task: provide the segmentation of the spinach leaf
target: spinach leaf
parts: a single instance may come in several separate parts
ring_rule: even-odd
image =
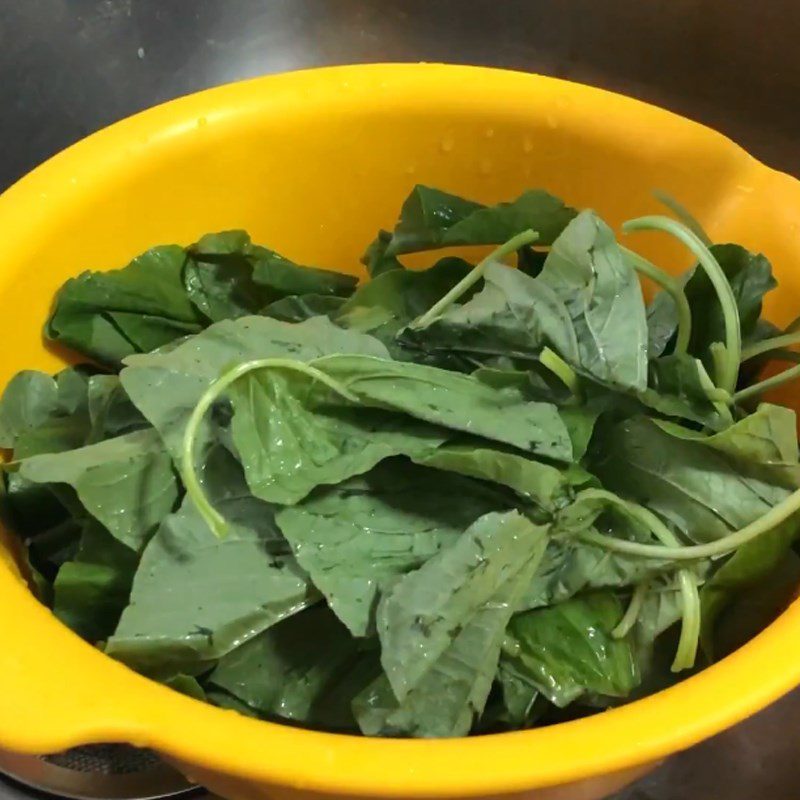
[[[412,456],[413,460],[419,464],[507,486],[523,498],[540,506],[545,510],[552,511],[569,501],[573,485],[585,479],[592,479],[576,465],[568,470],[561,470],[548,464],[532,460],[518,454],[488,448],[477,443],[444,445],[423,455]]]
[[[256,283],[270,290],[274,295],[281,296],[313,294],[330,296],[347,297],[352,294],[358,282],[358,277],[351,275],[309,266],[301,266],[266,248],[253,246],[252,250],[253,266],[253,278]]]
[[[18,436],[24,431],[37,428],[48,421],[58,408],[57,387],[52,377],[42,372],[27,370],[16,374],[6,387],[0,400],[0,447],[14,449]]]
[[[266,248],[253,244],[245,231],[234,230],[204,236],[187,250],[191,257],[187,265],[184,276],[188,295],[199,310],[212,322],[254,314],[271,302],[286,296],[312,294],[326,296],[347,296],[354,290],[357,281],[355,277],[312,267],[301,266]]]
[[[375,607],[382,593],[392,586],[397,577],[416,568],[457,539],[477,518],[490,511],[509,507],[510,501],[501,493],[463,477],[414,466],[400,459],[394,459],[383,463],[366,475],[314,493],[302,503],[277,511],[276,520],[300,564],[309,574],[316,587],[324,594],[329,605],[355,636],[364,636],[374,631]],[[460,497],[458,504],[442,503],[442,497]]]
[[[399,220],[384,252],[389,256],[456,245],[499,244],[528,229],[538,232],[537,244],[550,245],[577,213],[560,200],[540,189],[528,191],[512,202],[486,206],[425,186],[417,185],[403,204]]]
[[[121,385],[119,377],[115,375],[94,375],[88,381],[87,400],[90,429],[86,443],[91,444],[110,438],[124,435],[149,426],[148,422],[133,404]]]
[[[20,462],[19,469],[22,479],[40,484],[68,484],[76,491],[80,502],[92,516],[105,526],[116,539],[136,551],[141,549],[154,529],[172,509],[178,497],[178,489],[170,460],[156,431],[148,429],[65,452],[32,456]]]
[[[798,519],[790,518],[772,530],[741,547],[722,564],[700,590],[702,627],[701,642],[706,653],[711,657],[714,653],[714,632],[720,615],[739,597],[763,583],[768,583],[790,557],[792,544],[798,537]]]
[[[338,730],[356,729],[350,705],[354,695],[379,673],[380,667],[376,655],[371,658],[371,670],[364,662],[363,644],[354,639],[324,604],[320,604],[280,622],[222,658],[209,678],[211,684],[222,689],[265,717],[289,720],[309,726]],[[352,673],[363,673],[366,665],[366,676],[354,682]]]
[[[800,558],[792,550],[785,550],[770,571],[765,571],[757,582],[743,582],[731,590],[723,609],[712,607],[715,614],[713,628],[707,628],[706,634],[713,637],[708,655],[718,658],[724,657],[745,644],[772,623],[796,599],[798,586],[800,582]]]
[[[257,316],[219,322],[165,352],[159,352],[131,357],[120,376],[123,387],[135,405],[159,432],[173,458],[179,459],[183,444],[184,429],[193,410],[204,392],[225,370],[242,361],[281,356],[303,361],[310,361],[328,353],[363,353],[380,357],[388,356],[386,349],[373,337],[355,332],[342,330],[323,317],[316,317],[296,325]],[[213,439],[214,424],[212,413],[203,421],[198,433],[199,446]]]
[[[459,258],[443,258],[428,269],[419,271],[394,269],[376,276],[370,281],[360,287],[344,305],[336,318],[337,324],[349,329],[372,334],[386,345],[394,357],[407,360],[408,356],[404,349],[395,344],[395,339],[400,330],[426,311],[464,277],[473,266]]]
[[[448,432],[412,418],[379,409],[325,407],[331,392],[307,375],[296,371],[261,370],[248,373],[231,385],[229,392],[234,412],[231,427],[234,444],[242,462],[251,491],[261,499],[280,504],[291,504],[303,499],[315,486],[335,484],[366,471],[385,458],[398,454],[417,455],[430,451],[445,440]]]
[[[753,254],[737,244],[717,244],[709,248],[731,284],[739,313],[743,340],[749,340],[754,336],[761,312],[763,297],[777,285],[772,275],[771,264],[762,254]],[[708,348],[714,342],[724,342],[724,321],[717,295],[705,271],[694,266],[687,275],[684,288],[692,313],[692,333],[689,348],[691,354],[704,360],[707,368],[711,369]],[[648,323],[650,331],[650,358],[656,357],[667,351],[677,330],[677,311],[668,292],[659,292],[648,310]]]
[[[575,329],[579,359],[574,365],[603,383],[625,389],[642,390],[646,388],[647,374],[647,327],[640,285],[635,272],[623,255],[610,228],[591,211],[584,211],[569,224],[554,243],[538,279],[551,288],[567,306]],[[570,352],[560,352],[565,359],[570,360]]]
[[[35,535],[28,540],[28,551],[31,564],[49,581],[53,582],[61,566],[75,558],[77,554],[85,523],[69,517],[65,517],[47,530],[37,531]]]
[[[14,457],[18,459],[42,453],[62,452],[82,445],[87,437],[89,427],[87,397],[89,376],[81,368],[67,368],[53,377],[37,371],[23,371],[14,376],[6,388],[0,401],[0,447],[14,450]]]
[[[622,616],[623,610],[617,597],[609,592],[598,592],[574,598],[551,607],[527,612],[513,617],[508,627],[509,640],[504,648],[502,659],[518,680],[522,680],[552,703],[562,708],[588,693],[614,697],[625,697],[638,685],[640,678],[631,638],[616,639],[610,634]]]
[[[407,733],[422,736],[453,736],[466,734],[485,705],[497,667],[506,626],[543,553],[547,537],[547,528],[535,525],[516,512],[486,514],[474,523],[462,537],[414,572],[402,577],[378,607],[378,629],[382,647],[381,661],[387,675],[357,700],[356,710],[359,724],[365,734]],[[388,684],[395,698],[393,703],[384,688]]]
[[[290,295],[270,303],[259,311],[262,315],[286,322],[299,323],[316,316],[326,316],[334,320],[348,299],[342,297],[316,294],[304,294],[302,295]]]
[[[542,699],[537,689],[522,675],[516,672],[509,660],[501,657],[496,676],[496,681],[500,684],[502,693],[504,714],[509,725],[514,728],[523,728],[530,724],[535,714],[536,707]]]
[[[774,407],[762,406],[759,412],[712,436],[703,436],[670,423],[654,421],[645,417],[634,417],[609,428],[599,438],[591,469],[610,490],[645,505],[669,521],[693,541],[711,541],[743,527],[766,513],[798,485],[797,464],[774,460],[767,454],[779,451],[784,434],[770,442],[763,439],[773,425],[779,428],[786,425],[785,409],[776,412]]]
[[[381,229],[376,237],[367,248],[361,259],[361,263],[366,266],[368,274],[373,278],[377,277],[388,271],[396,269],[403,269],[404,267],[395,256],[387,255],[386,251],[392,239],[392,233]]]
[[[274,298],[274,293],[253,280],[253,266],[250,256],[252,247],[249,235],[243,231],[234,230],[205,235],[196,243],[187,248],[188,256],[183,276],[187,295],[196,308],[210,321],[215,322],[256,313]]]
[[[513,390],[497,390],[475,378],[424,365],[383,360],[361,355],[335,355],[317,361],[315,365],[356,395],[363,404],[405,413],[427,422],[505,443],[524,450],[559,460],[570,461],[573,456],[572,442],[566,425],[553,404],[525,401]]]
[[[648,388],[638,393],[639,400],[650,408],[665,416],[694,422],[718,431],[726,428],[730,420],[709,398],[707,389],[713,385],[700,361],[687,354],[673,354],[650,360],[648,368]]]
[[[198,681],[194,677],[186,675],[182,673],[179,673],[165,680],[164,684],[175,691],[197,700],[205,701],[209,701],[205,691]]]
[[[272,625],[316,602],[319,596],[296,563],[274,523],[272,507],[250,496],[239,465],[221,446],[212,450],[202,478],[209,497],[233,524],[227,537],[222,541],[213,534],[187,497],[178,511],[167,517],[146,547],[134,579],[130,601],[113,636],[109,640],[105,652],[147,674],[164,677],[180,672],[195,674],[208,668],[212,663]]]
[[[599,547],[578,542],[565,538],[552,538],[548,544],[540,566],[533,578],[521,602],[520,609],[536,609],[560,603],[588,590],[627,587],[672,569],[673,565],[659,561],[611,553]],[[619,535],[619,521],[616,521],[617,535]]]
[[[554,290],[545,281],[535,279],[505,265],[492,263],[488,265],[484,274],[485,284],[481,291],[463,304],[452,306],[425,328],[412,330],[407,328],[400,333],[399,340],[405,347],[433,356],[439,354],[443,356],[453,351],[469,356],[475,363],[492,365],[496,358],[536,360],[544,346],[551,346],[572,363],[578,363],[578,344],[572,319],[566,305]],[[446,293],[446,289],[430,300],[434,301]]]
[[[506,389],[516,392],[523,398],[551,403],[560,407],[566,406],[573,398],[572,393],[553,372],[537,362],[533,362],[524,369],[504,369],[493,367],[481,367],[472,372],[473,376],[481,382],[499,390]]]
[[[134,573],[138,564],[137,554],[112,536],[103,527],[93,520],[89,520],[84,526],[75,559],[64,563],[59,570],[54,585],[53,611],[59,619],[89,642],[96,642],[106,638],[113,633],[123,609],[127,604]]]
[[[85,272],[77,278],[68,280],[57,294],[53,310],[44,330],[47,338],[72,348],[106,365],[117,367],[126,356],[151,350],[182,336],[198,332],[203,326],[203,319],[187,297],[183,282],[183,272],[187,257],[183,249],[175,245],[154,248],[137,257],[125,268],[108,272]]]

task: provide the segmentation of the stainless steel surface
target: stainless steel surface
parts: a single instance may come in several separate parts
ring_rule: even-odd
[[[164,763],[153,752],[124,745],[89,745],[42,758],[15,754],[0,751],[0,771],[15,781],[18,789],[30,790],[75,800],[161,800],[191,793],[195,788],[178,772]]]
[[[598,85],[654,102],[724,131],[769,164],[800,175],[800,150],[793,141],[800,126],[800,48],[800,4],[795,0],[732,3],[727,0],[382,0],[21,0],[0,0],[0,189],[45,158],[97,128],[157,102],[212,85],[269,72],[328,64],[379,61],[443,61],[481,64],[535,71]],[[763,797],[778,800],[800,797],[800,731],[795,721],[800,715],[800,694],[796,693],[739,727],[675,759],[622,796],[626,800],[743,800]],[[10,784],[0,784],[0,800],[29,796]]]

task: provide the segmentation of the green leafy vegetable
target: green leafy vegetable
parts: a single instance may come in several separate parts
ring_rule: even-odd
[[[256,316],[223,321],[169,350],[130,358],[120,376],[123,387],[133,402],[160,433],[173,458],[180,458],[186,424],[191,414],[204,392],[224,371],[237,362],[270,357],[286,357],[300,361],[310,361],[326,354],[344,352],[363,353],[380,357],[387,355],[385,348],[372,337],[352,331],[345,331],[333,325],[328,319],[316,317],[296,325]],[[200,441],[213,440],[212,420],[205,420],[200,429]]]
[[[255,314],[272,302],[288,296],[312,294],[323,296],[347,296],[354,290],[357,279],[351,276],[296,264],[272,251],[252,243],[249,236],[243,231],[234,230],[204,236],[187,250],[190,256],[184,275],[187,293],[194,305],[212,322]]]
[[[387,703],[382,706],[362,697],[365,708],[356,714],[363,732],[393,731],[425,736],[450,736],[466,734],[485,705],[497,667],[505,628],[542,556],[547,539],[546,528],[534,525],[516,512],[486,514],[478,520],[462,537],[414,572],[399,580],[391,593],[381,601],[378,611],[378,629],[382,647],[381,661],[390,687],[394,700],[385,691],[379,692]]]
[[[375,238],[366,249],[361,259],[361,263],[365,265],[368,273],[372,278],[376,278],[385,272],[396,269],[405,269],[396,257],[392,255],[387,255],[387,249],[392,239],[392,234],[384,230],[380,230]]]
[[[431,188],[418,185],[404,202],[399,221],[385,249],[385,255],[390,256],[456,245],[498,244],[529,228],[538,233],[538,243],[545,245],[551,244],[575,215],[575,211],[556,198],[542,190],[529,190],[512,202],[486,206]]]
[[[705,542],[720,538],[756,520],[789,495],[797,483],[797,464],[761,459],[755,454],[780,447],[778,442],[765,443],[761,438],[770,425],[781,426],[784,409],[775,412],[773,407],[763,407],[759,419],[748,418],[713,436],[698,436],[669,423],[660,423],[644,417],[631,418],[609,430],[598,445],[598,458],[592,469],[606,487],[643,504],[674,524],[678,530],[694,541]]]
[[[213,450],[203,478],[211,497],[233,523],[228,537],[221,541],[212,533],[187,497],[179,510],[167,518],[147,546],[133,583],[131,599],[105,651],[147,673],[167,677],[179,672],[195,674],[262,631],[317,601],[318,595],[296,563],[274,523],[272,508],[251,496],[234,461],[223,449]]]
[[[24,371],[17,374],[7,386],[0,401],[0,447],[14,450],[15,458],[23,458],[34,455],[66,451],[82,445],[89,433],[87,396],[90,379],[86,373],[73,368],[64,370],[54,377],[35,371]]]
[[[443,258],[427,270],[415,271],[394,269],[381,274],[359,288],[351,298],[344,304],[335,321],[344,327],[373,335],[384,343],[395,358],[410,360],[403,346],[406,341],[395,342],[398,332],[426,311],[469,273],[473,266],[459,258]]]
[[[575,328],[578,350],[577,366],[602,382],[636,390],[645,389],[647,379],[647,327],[641,289],[635,272],[623,255],[610,228],[592,212],[586,211],[578,215],[565,229],[554,243],[538,280],[550,287],[567,306]],[[570,354],[562,351],[561,356],[569,360]]]
[[[752,400],[800,375],[798,321],[782,330],[761,316],[763,298],[775,285],[769,261],[735,244],[713,244],[689,212],[669,197],[661,198],[678,219],[653,215],[624,222],[621,230],[666,232],[691,251],[698,265],[678,278],[618,242],[594,210],[576,211],[542,189],[527,191],[511,202],[487,205],[417,185],[404,203],[393,232],[379,231],[362,258],[371,279],[300,265],[233,230],[207,234],[191,245],[154,247],[119,271],[82,273],[57,292],[45,336],[93,361],[50,375],[26,369],[12,379],[0,398],[0,508],[28,585],[61,621],[96,648],[187,696],[256,718],[351,734],[430,737],[491,734],[574,718],[664,689],[695,664],[699,644],[707,661],[723,657],[767,625],[793,599],[800,576],[800,459],[794,411]],[[470,263],[448,254],[421,270],[404,267],[403,255],[472,245],[494,247]],[[646,309],[639,280],[653,281],[663,290]],[[770,360],[787,361],[791,367],[758,380]]]
[[[277,513],[276,521],[292,547],[296,557],[337,615],[356,636],[363,636],[373,631],[375,608],[380,596],[399,576],[416,568],[458,538],[479,516],[509,503],[499,492],[459,476],[442,474],[395,459],[383,463],[366,475],[316,493],[300,504],[282,509]],[[461,497],[460,504],[442,507],[442,495]]]
[[[516,391],[496,390],[472,377],[422,365],[382,360],[367,356],[353,355],[337,355],[318,360],[316,365],[358,398],[364,404],[411,415],[423,421],[480,436],[563,461],[571,461],[573,453],[568,431],[556,408],[549,404],[523,400]]]
[[[746,341],[754,336],[761,312],[763,297],[776,286],[769,261],[761,254],[753,254],[736,244],[720,244],[709,247],[730,283],[736,303],[741,327],[742,338]],[[704,270],[693,267],[685,279],[684,290],[690,306],[694,323],[689,352],[710,366],[708,349],[712,342],[725,342],[725,329],[722,310],[710,279]],[[677,314],[674,303],[667,293],[661,292],[654,299],[648,311],[648,323],[650,330],[650,358],[665,352],[677,329]]]
[[[178,497],[178,489],[170,460],[157,433],[152,429],[147,429],[63,453],[35,455],[19,463],[20,476],[25,480],[41,484],[67,484],[74,488],[80,501],[90,514],[107,528],[117,540],[137,551],[143,547],[150,533],[172,509]]]
[[[571,363],[578,362],[578,344],[570,313],[561,299],[548,284],[500,264],[490,263],[484,273],[485,285],[482,291],[462,305],[452,306],[425,327],[403,331],[399,341],[405,346],[441,359],[455,352],[471,358],[476,365],[493,363],[498,359],[536,359],[545,345],[553,346]]]
[[[105,364],[116,366],[128,355],[152,350],[185,335],[196,333],[203,327],[203,319],[186,294],[183,283],[183,272],[187,257],[183,249],[177,246],[165,246],[152,249],[136,258],[124,269],[107,272],[86,272],[65,284],[57,295],[52,313],[45,327],[46,336]]]
[[[291,295],[272,302],[263,308],[260,313],[266,316],[286,322],[301,322],[316,316],[327,316],[334,319],[347,300],[341,297],[316,294],[304,294],[302,295]]]
[[[412,456],[428,452],[444,441],[447,435],[444,431],[411,418],[376,409],[324,407],[329,391],[316,392],[313,380],[306,374],[295,371],[266,369],[248,373],[231,385],[229,392],[233,408],[232,431],[233,440],[244,466],[249,486],[256,496],[275,503],[290,504],[299,501],[318,485],[338,483],[352,476],[364,473],[384,458],[400,454]]]
[[[138,558],[135,552],[114,538],[100,525],[89,520],[84,527],[75,558],[62,565],[55,580],[53,608],[59,619],[89,641],[93,642],[105,639],[114,632],[123,609],[127,605],[134,573],[138,565]]]
[[[443,446],[421,456],[412,456],[417,463],[441,470],[445,470],[507,486],[522,497],[550,511],[567,502],[573,486],[585,478],[592,479],[578,467],[568,473],[548,464],[532,460],[518,454],[485,448],[477,443],[468,444]]]
[[[587,693],[615,697],[625,697],[637,686],[640,680],[632,641],[612,637],[612,631],[622,616],[622,608],[617,598],[612,594],[606,592],[590,594],[538,610],[515,616],[509,625],[508,634],[510,638],[504,649],[503,660],[516,678],[524,681],[553,704],[564,707]]]
[[[374,650],[370,651],[352,637],[324,605],[317,605],[277,624],[221,659],[209,679],[212,684],[226,691],[265,717],[286,719],[311,726],[337,730],[356,729],[350,704],[353,697],[377,675],[380,669]]]

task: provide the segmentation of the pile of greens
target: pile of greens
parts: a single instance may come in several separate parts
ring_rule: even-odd
[[[692,252],[697,264],[678,279],[622,245],[594,211],[577,212],[543,190],[528,191],[512,202],[486,206],[419,185],[404,202],[395,230],[380,232],[363,257],[371,280],[296,264],[237,231],[209,234],[190,247],[156,246],[117,272],[86,272],[62,286],[45,327],[46,337],[85,356],[89,362],[54,375],[24,370],[9,383],[0,402],[0,447],[5,448],[3,508],[25,546],[30,584],[64,623],[110,656],[176,689],[249,715],[317,728],[377,735],[440,737],[527,727],[585,715],[655,690],[741,644],[777,614],[800,582],[800,561],[793,548],[800,502],[800,462],[793,410],[755,401],[766,390],[800,373],[800,365],[758,382],[767,360],[794,360],[798,325],[782,332],[761,318],[762,297],[776,285],[767,259],[736,244],[713,244],[685,211],[627,221],[622,231],[656,230],[677,238]],[[476,265],[449,255],[418,272],[403,267],[404,254],[475,245],[498,246]],[[661,287],[646,306],[639,276]]]

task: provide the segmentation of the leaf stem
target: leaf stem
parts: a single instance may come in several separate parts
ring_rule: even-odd
[[[702,389],[726,425],[732,425],[734,420],[730,407],[732,400],[731,395],[726,391],[716,386],[709,376],[702,362],[696,359],[696,363],[698,371],[698,378]],[[722,349],[725,346],[720,343],[712,343],[711,348],[712,358],[716,352],[714,345],[719,345]]]
[[[655,198],[669,209],[675,216],[679,220],[697,236],[705,245],[711,247],[712,241],[698,220],[690,213],[686,207],[670,194],[661,190],[654,190],[652,193]]]
[[[439,316],[481,278],[489,263],[501,260],[508,255],[533,242],[538,238],[538,234],[532,230],[528,229],[516,235],[497,248],[481,261],[426,312],[409,324],[409,328],[414,329],[424,328]]]
[[[677,334],[675,352],[680,353],[686,353],[690,342],[692,322],[691,311],[686,295],[680,282],[663,270],[636,252],[620,245],[620,249],[630,261],[634,269],[652,280],[669,294],[675,303],[678,315]]]
[[[200,424],[213,403],[236,381],[251,371],[265,369],[287,369],[302,373],[326,385],[338,394],[350,401],[357,401],[356,397],[340,384],[323,372],[307,363],[291,359],[281,358],[267,358],[240,363],[224,373],[207,388],[195,406],[185,428],[183,443],[181,465],[181,475],[187,493],[212,531],[220,539],[226,535],[229,525],[223,516],[214,508],[204,491],[197,474],[196,465],[195,443]]]
[[[622,227],[623,232],[650,230],[659,230],[670,234],[683,243],[694,255],[707,274],[718,296],[724,320],[725,332],[726,358],[719,386],[732,394],[735,392],[741,358],[741,328],[736,299],[726,275],[710,250],[697,235],[684,225],[665,216],[646,216],[625,222]]]
[[[621,539],[594,531],[586,530],[577,534],[578,538],[611,551],[650,559],[686,561],[723,556],[766,533],[800,510],[800,488],[772,508],[764,515],[741,529],[712,542],[699,545],[673,546],[654,545]]]
[[[727,363],[727,349],[722,342],[712,342],[709,346],[709,351],[712,362],[715,382],[718,387],[723,381]]]
[[[618,624],[611,632],[612,637],[617,639],[624,638],[634,626],[636,622],[649,589],[649,581],[643,581],[636,586],[631,597],[629,604],[622,618]]]
[[[680,640],[671,669],[675,672],[694,666],[699,641],[701,608],[698,589],[690,569],[684,567],[676,571],[682,598],[682,620]],[[615,505],[648,528],[664,547],[650,545],[659,549],[667,549],[677,547],[683,549],[678,538],[658,516],[644,506],[625,500],[614,494],[605,490],[590,490],[585,490],[584,495],[606,500],[610,505]]]
[[[739,403],[752,397],[760,395],[785,383],[800,377],[800,365],[797,365],[743,389],[733,395],[734,402]]]
[[[762,340],[742,349],[742,360],[743,362],[769,351],[776,350],[792,346],[800,343],[800,333],[796,332],[793,332]]]
[[[672,672],[677,672],[694,667],[699,643],[701,624],[701,603],[697,583],[689,569],[680,569],[677,573],[679,588],[682,598],[682,617],[681,632],[678,645],[671,668]]]
[[[548,347],[544,347],[541,352],[539,358],[540,362],[563,382],[575,397],[580,397],[580,383],[577,374],[564,360]]]

